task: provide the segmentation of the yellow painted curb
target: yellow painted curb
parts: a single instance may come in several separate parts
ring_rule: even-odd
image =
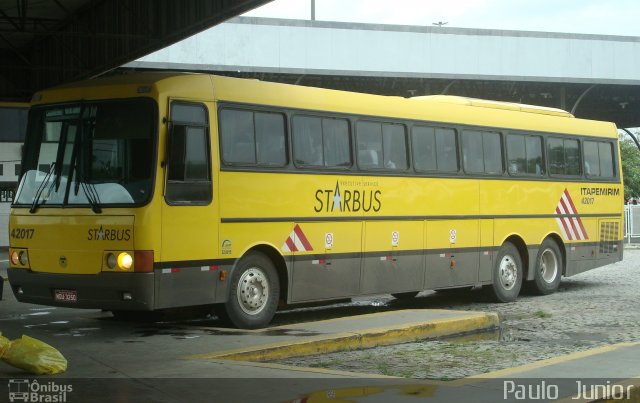
[[[356,332],[339,333],[335,335],[312,337],[296,342],[285,342],[253,346],[247,349],[240,349],[190,356],[186,359],[220,359],[258,362],[329,353],[357,349],[404,343],[433,338],[496,328],[499,324],[499,316],[494,313],[471,313],[458,317],[411,323],[399,326],[366,329]]]

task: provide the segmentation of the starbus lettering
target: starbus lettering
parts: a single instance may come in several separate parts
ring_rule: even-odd
[[[115,229],[103,228],[103,225],[98,228],[93,228],[88,230],[87,240],[92,241],[129,241],[131,238],[131,229]]]
[[[380,211],[382,205],[381,198],[382,193],[380,190],[368,189],[341,189],[338,181],[333,189],[317,189],[315,193],[315,198],[314,211],[318,213],[323,212],[361,212],[359,211],[367,212],[372,211],[376,212]]]

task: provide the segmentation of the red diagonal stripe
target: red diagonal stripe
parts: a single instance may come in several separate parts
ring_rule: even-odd
[[[298,250],[294,242],[291,237],[288,237],[285,242],[288,247],[290,251],[294,252],[298,251]]]
[[[310,243],[309,242],[301,229],[297,223],[295,227],[294,226],[294,231],[298,239],[302,244],[304,247],[306,251],[312,251],[313,249]]]
[[[562,218],[559,219],[559,220],[564,228],[566,234],[569,239],[569,240],[573,240],[572,235],[571,237],[571,232],[568,227],[564,219]],[[559,208],[559,207],[556,208],[556,212],[558,215],[562,215],[562,213]]]
[[[564,192],[571,206],[571,207],[576,215],[578,214],[578,212],[567,189],[566,188]],[[585,237],[585,239],[588,239],[588,236],[584,226],[581,219],[577,217],[577,220],[580,227]]]
[[[566,221],[569,221],[574,233],[579,240],[580,236],[580,233],[579,233],[577,228],[574,223],[574,222],[575,221],[570,218],[565,218]],[[565,211],[567,211],[570,213],[574,214],[575,210],[572,212],[568,210],[567,206],[562,198],[561,197],[560,201]]]

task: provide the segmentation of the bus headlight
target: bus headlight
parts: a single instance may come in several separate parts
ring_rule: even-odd
[[[122,252],[118,255],[117,260],[117,264],[119,268],[123,270],[127,270],[131,268],[133,263],[133,259],[132,257],[129,253],[125,252]]]
[[[23,266],[27,266],[28,264],[28,255],[26,251],[21,251],[18,253],[18,257],[19,263]]]

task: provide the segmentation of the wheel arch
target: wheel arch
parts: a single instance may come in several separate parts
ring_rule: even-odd
[[[278,279],[280,287],[280,291],[279,300],[286,302],[287,300],[289,284],[288,268],[284,256],[279,251],[279,250],[272,245],[268,244],[255,244],[243,252],[240,257],[236,261],[236,263],[244,256],[248,253],[253,252],[258,252],[264,254],[273,263],[278,275]]]

